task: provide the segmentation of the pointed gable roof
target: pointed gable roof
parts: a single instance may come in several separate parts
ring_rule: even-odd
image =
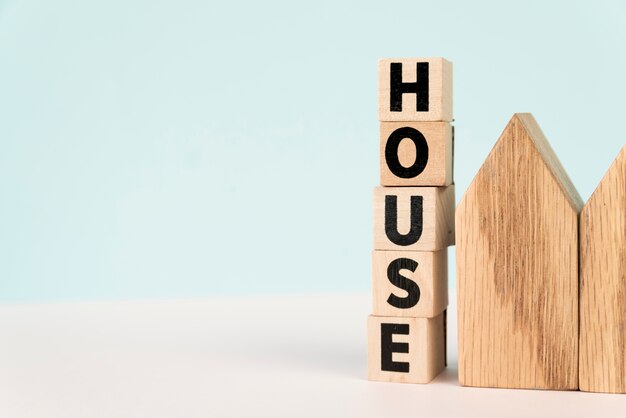
[[[583,201],[548,141],[531,113],[517,113],[514,114],[491,151],[485,162],[468,188],[468,192],[475,187],[478,178],[484,175],[484,171],[489,162],[493,160],[498,152],[501,145],[506,142],[511,141],[529,141],[533,144],[535,149],[573,209],[578,213],[583,205]],[[460,205],[463,204],[465,199],[469,193],[465,193]]]
[[[626,170],[626,146],[625,144],[605,174],[583,209],[586,210],[594,202],[603,195],[613,182],[617,181],[621,176],[623,177]],[[626,194],[626,190],[623,190],[624,194]]]

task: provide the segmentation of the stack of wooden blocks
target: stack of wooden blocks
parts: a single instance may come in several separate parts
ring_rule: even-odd
[[[373,313],[368,320],[368,376],[370,380],[412,383],[428,383],[444,369],[446,364],[446,310],[448,303],[447,247],[454,244],[454,221],[455,197],[453,177],[452,76],[452,63],[442,58],[416,58],[412,59],[382,59],[379,64],[380,177],[382,187],[375,188],[374,195],[373,308]]]

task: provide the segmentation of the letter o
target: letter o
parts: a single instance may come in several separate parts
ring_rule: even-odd
[[[385,159],[388,167],[393,174],[397,177],[407,179],[416,177],[424,171],[428,161],[429,153],[427,141],[421,132],[411,127],[402,127],[392,132],[387,141],[385,148]],[[416,151],[416,157],[414,162],[410,167],[405,167],[400,163],[398,155],[399,147],[401,141],[406,138],[410,139],[414,144]]]

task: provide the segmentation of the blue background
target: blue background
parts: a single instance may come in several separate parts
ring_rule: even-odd
[[[626,3],[622,1],[527,1],[294,2],[120,1],[92,2],[25,0],[0,2],[0,299],[18,301],[167,297],[198,297],[216,294],[358,291],[370,290],[371,192],[378,183],[377,61],[379,57],[444,56],[454,62],[457,200],[463,193],[513,112],[532,111],[586,201],[626,139],[623,124],[626,64]]]

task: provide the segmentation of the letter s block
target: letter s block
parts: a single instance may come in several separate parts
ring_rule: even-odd
[[[375,381],[405,383],[428,383],[444,370],[446,363],[446,311],[433,318],[405,318],[370,316],[368,320],[368,379]]]
[[[442,58],[406,58],[402,59],[380,59],[378,66],[379,121],[452,121],[452,63]]]
[[[372,261],[373,283],[373,314],[379,316],[402,317],[415,317],[430,318],[435,317],[445,310],[448,304],[448,288],[447,249],[434,252],[400,251],[373,251]]]
[[[447,122],[380,122],[380,181],[382,186],[447,186],[453,183],[453,149],[452,126]]]
[[[454,184],[447,187],[378,187],[374,189],[374,250],[436,251],[454,244],[455,234],[454,221],[455,199]]]

